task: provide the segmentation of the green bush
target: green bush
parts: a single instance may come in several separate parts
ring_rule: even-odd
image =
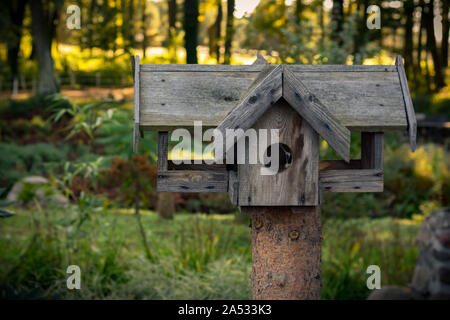
[[[39,143],[25,146],[21,146],[14,144],[4,143],[0,142],[0,186],[8,186],[24,176],[32,174],[41,175],[45,175],[47,171],[44,163],[64,161],[67,157],[68,151],[67,147],[56,146],[45,143]]]

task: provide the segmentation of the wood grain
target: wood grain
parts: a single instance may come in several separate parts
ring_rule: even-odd
[[[158,132],[158,151],[157,168],[158,172],[163,172],[168,170],[168,132]]]
[[[347,162],[350,160],[350,132],[346,127],[342,125],[320,100],[318,99],[288,67],[284,67],[283,74],[283,96],[286,100],[313,128],[317,132],[322,136],[335,151]]]
[[[243,213],[251,214],[252,242],[252,271],[251,275],[252,285],[252,299],[259,300],[273,300],[277,299],[292,300],[320,299],[322,283],[321,278],[321,244],[322,240],[321,225],[321,214],[319,206],[309,207],[241,207]]]
[[[160,192],[228,192],[228,173],[226,170],[208,171],[182,171],[174,170],[172,171],[159,172],[157,176],[157,191]]]
[[[383,170],[384,154],[384,133],[375,133],[361,132],[361,169],[379,169]]]
[[[232,138],[234,135],[227,135],[226,129],[231,129],[236,130],[241,129],[245,131],[251,127],[264,113],[268,109],[282,96],[282,66],[267,65],[259,74],[252,84],[243,95],[235,107],[216,128],[222,133],[224,145],[223,148],[224,152],[227,152],[226,146],[228,139]]]
[[[383,192],[383,171],[374,169],[362,169],[360,170],[322,170],[319,174],[321,187],[323,191],[328,192]]]
[[[401,88],[403,95],[404,102],[408,124],[408,129],[410,145],[412,151],[415,151],[416,147],[417,129],[417,122],[413,105],[409,89],[405,71],[402,60],[402,58],[399,54],[396,58],[396,65],[398,70],[398,74]]]
[[[143,68],[150,65],[141,65],[140,83],[141,87],[140,126],[145,129],[161,131],[168,131],[177,127],[192,127],[195,120],[202,120],[205,127],[216,127],[235,106],[243,94],[250,86],[264,67],[264,65],[237,66],[173,65],[153,65],[149,68]],[[321,102],[326,105],[339,122],[351,130],[374,131],[405,129],[407,125],[404,103],[398,76],[395,66],[387,66],[388,71],[382,71],[385,66],[288,66],[296,75]]]
[[[139,130],[140,120],[140,77],[139,79],[140,72],[140,64],[139,55],[136,55],[136,57],[132,56],[132,61],[131,59],[133,75],[134,91],[134,111],[133,134],[133,152],[137,154],[139,147],[139,142],[140,134]]]
[[[292,165],[274,175],[261,175],[262,163],[238,165],[239,179],[239,206],[309,206],[318,204],[318,174],[319,138],[317,134],[305,120],[301,118],[298,114],[284,99],[280,99],[256,122],[253,128],[257,129],[279,129],[279,142],[287,145],[292,150]],[[246,154],[246,163],[248,163],[248,154]],[[270,138],[266,144],[270,145]]]

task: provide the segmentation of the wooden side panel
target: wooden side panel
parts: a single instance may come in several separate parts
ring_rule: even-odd
[[[175,127],[191,127],[194,120],[202,120],[205,127],[216,127],[234,107],[242,95],[250,86],[264,67],[263,65],[239,66],[171,65],[141,65],[140,80],[140,124],[142,128],[161,131],[168,131]],[[407,128],[406,112],[398,74],[395,66],[288,66],[295,74],[316,97],[326,105],[339,122],[351,130],[378,131]]]
[[[174,170],[172,171],[159,172],[157,178],[157,191],[160,192],[228,192],[228,173],[226,170],[216,171],[183,171]]]
[[[404,102],[405,108],[408,124],[408,128],[410,144],[412,151],[414,151],[416,147],[417,127],[417,122],[413,105],[409,89],[405,71],[402,60],[402,58],[399,54],[396,59],[396,65],[398,69],[398,74],[401,88],[403,95]]]
[[[139,55],[135,56],[137,57],[132,56],[132,61],[131,59],[132,65],[133,78],[134,88],[134,114],[133,137],[133,152],[138,152],[139,146],[139,140],[140,136],[139,135],[140,113],[140,77],[139,79],[140,71],[140,64]]]
[[[287,145],[292,150],[292,165],[274,175],[261,175],[260,169],[263,164],[252,164],[238,165],[239,179],[239,206],[313,206],[319,204],[318,185],[319,137],[309,124],[301,118],[298,114],[283,98],[276,103],[254,124],[253,129],[279,129],[279,142]]]
[[[322,190],[328,192],[383,192],[383,171],[375,169],[363,169],[361,170],[326,170],[320,171],[320,182]]]

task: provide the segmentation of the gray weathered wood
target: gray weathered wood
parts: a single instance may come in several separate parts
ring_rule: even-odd
[[[375,133],[361,132],[361,165],[362,169],[379,169],[383,170],[384,150],[384,134],[379,132],[380,133]]]
[[[140,102],[140,77],[139,79],[140,68],[139,55],[135,56],[137,57],[132,57],[132,65],[134,84],[134,114],[133,137],[133,150],[135,153],[138,152],[139,146],[139,138],[140,108],[139,109]]]
[[[230,135],[227,134],[226,129],[231,129],[235,130],[239,129],[248,130],[264,113],[268,109],[282,96],[282,65],[277,66],[267,65],[261,72],[236,105],[236,106],[224,119],[216,128],[222,133],[224,145],[223,148],[225,155],[227,142],[234,133]]]
[[[191,127],[196,120],[202,121],[204,127],[217,127],[229,112],[234,108],[244,92],[248,89],[264,66],[258,65],[233,67],[260,68],[255,71],[227,71],[198,71],[192,65],[184,72],[144,72],[140,73],[141,85],[140,124],[142,128],[160,131],[169,131],[174,128],[181,127]],[[378,131],[403,129],[407,127],[403,97],[401,92],[398,74],[394,72],[374,72],[370,71],[338,72],[327,71],[319,67],[320,72],[295,71],[303,68],[295,66],[289,66],[294,73],[343,125],[352,130],[371,131]],[[201,64],[194,66],[201,68]]]
[[[238,171],[232,170],[229,171],[228,191],[229,197],[231,202],[234,206],[238,206],[239,204],[238,199],[239,201],[239,180]]]
[[[292,150],[292,162],[291,166],[273,175],[262,175],[260,170],[263,166],[260,161],[256,164],[248,164],[248,154],[246,154],[246,164],[238,164],[239,180],[239,206],[313,206],[319,204],[318,185],[319,137],[306,120],[301,118],[298,113],[283,99],[281,99],[270,108],[266,112],[253,126],[256,130],[263,129],[279,129],[279,142],[287,145]],[[270,145],[270,138],[266,144]]]
[[[416,147],[417,127],[417,123],[414,109],[409,89],[405,71],[402,60],[402,58],[399,54],[396,58],[396,67],[397,65],[399,79],[403,95],[406,114],[408,125],[409,140],[412,151],[415,151]]]
[[[199,72],[259,72],[263,69],[264,65],[257,64],[247,65],[203,65],[199,64],[195,65],[191,64],[143,64],[141,67],[141,71],[146,72],[192,72],[190,71]],[[290,65],[294,72],[396,72],[397,68],[392,65]]]
[[[187,162],[183,160],[179,161],[183,163],[177,164],[173,163],[173,161],[169,159],[168,166],[168,170],[185,170],[204,171],[208,171],[222,169],[226,170],[226,165],[224,164],[208,164],[206,163],[198,164],[190,163],[192,164],[185,163]]]
[[[313,127],[344,160],[348,162],[350,159],[350,132],[346,127],[342,125],[320,100],[303,84],[290,69],[286,66],[283,71],[283,96],[290,105]]]
[[[226,170],[208,171],[182,171],[174,170],[172,171],[167,171],[158,173],[157,178],[157,191],[160,192],[228,192],[228,173]]]
[[[360,170],[324,170],[319,173],[321,187],[323,191],[328,192],[383,192],[383,171],[375,169],[362,169]]]
[[[157,167],[158,173],[160,172],[167,171],[168,169],[168,132],[158,132],[158,152]]]

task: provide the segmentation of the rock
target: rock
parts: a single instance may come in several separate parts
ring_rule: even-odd
[[[450,242],[450,208],[444,208],[434,212],[429,216],[425,220],[420,227],[417,238],[417,242],[420,250],[411,285],[412,289],[431,299],[450,299],[450,250],[449,246]]]
[[[31,184],[46,184],[49,182],[47,178],[40,176],[30,176],[22,179],[21,182]]]
[[[15,202],[18,200],[19,196],[19,195],[22,191],[24,187],[24,184],[20,182],[16,182],[13,186],[11,190],[9,192],[6,198],[6,201],[9,202]]]
[[[56,206],[60,206],[64,207],[70,204],[69,200],[64,195],[60,194],[58,190],[49,184],[49,180],[44,177],[38,176],[29,176],[15,183],[10,191],[7,196],[6,200],[9,202],[15,202],[19,205],[22,204],[20,197],[26,186],[33,185],[29,189],[27,186],[27,192],[32,192],[32,198],[36,199],[45,206],[49,205]]]
[[[368,300],[422,300],[425,298],[419,294],[412,289],[407,287],[391,286],[385,286],[380,289],[375,290],[369,295]]]
[[[60,194],[53,194],[46,197],[47,204],[55,206],[64,207],[69,206],[70,202],[64,195]]]

